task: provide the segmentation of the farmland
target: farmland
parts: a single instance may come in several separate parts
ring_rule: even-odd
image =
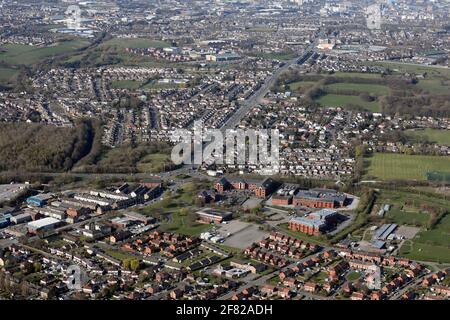
[[[383,180],[414,180],[425,181],[427,178],[426,174],[431,171],[448,172],[450,169],[450,158],[448,157],[417,155],[393,154],[387,153],[375,153],[374,155],[366,159],[367,167],[366,178],[371,178]]]

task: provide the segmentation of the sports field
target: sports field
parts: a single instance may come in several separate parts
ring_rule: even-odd
[[[36,63],[50,57],[66,53],[70,53],[89,44],[84,40],[73,40],[59,43],[51,46],[42,47],[14,44],[10,44],[0,47],[6,51],[0,53],[0,62],[2,61],[8,64],[15,65],[27,65]]]
[[[440,156],[407,155],[403,154],[379,153],[375,153],[372,157],[366,158],[367,164],[367,171],[366,176],[382,180],[416,180],[425,181],[427,178],[426,173],[431,171],[448,172],[450,171],[450,157]]]
[[[374,101],[373,102],[369,102],[362,100],[359,96],[345,95],[330,94],[326,94],[321,96],[316,100],[320,105],[328,107],[340,107],[344,108],[351,105],[355,105],[370,111],[375,112],[379,112],[379,106],[378,102]]]
[[[141,81],[129,80],[116,80],[111,82],[111,87],[115,89],[122,89],[135,90],[140,88],[143,83]]]
[[[406,134],[412,137],[424,137],[431,142],[446,145],[450,145],[450,130],[441,129],[432,129],[428,128],[423,130],[406,131]]]
[[[383,85],[374,84],[352,83],[343,82],[341,83],[335,83],[325,86],[328,88],[336,90],[349,90],[364,93],[364,92],[369,94],[380,95],[388,95],[390,91],[388,87]]]

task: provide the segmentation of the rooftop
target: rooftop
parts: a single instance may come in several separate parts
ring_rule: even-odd
[[[56,224],[61,222],[62,221],[51,217],[49,217],[41,219],[28,223],[27,227],[37,230],[44,227],[51,225]]]

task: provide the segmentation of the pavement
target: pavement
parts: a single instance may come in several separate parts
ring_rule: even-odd
[[[258,225],[253,224],[248,224],[242,229],[233,234],[224,241],[224,244],[228,246],[237,248],[241,249],[245,249],[253,243],[258,242],[263,239],[268,235],[268,232],[260,230]]]

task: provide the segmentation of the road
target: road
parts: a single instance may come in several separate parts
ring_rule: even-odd
[[[418,277],[414,279],[408,283],[400,289],[390,296],[389,300],[397,300],[401,299],[402,295],[408,291],[408,290],[413,288],[419,285],[422,281],[422,279],[428,274],[423,274]]]
[[[250,287],[257,286],[262,286],[266,284],[268,280],[282,272],[299,264],[309,259],[313,256],[317,255],[321,253],[323,249],[321,249],[312,255],[310,255],[306,256],[301,259],[294,262],[286,266],[281,269],[276,269],[272,272],[268,274],[255,279],[239,287],[234,290],[227,293],[219,298],[219,300],[227,300],[231,299],[234,295]]]
[[[287,70],[292,66],[297,64],[301,65],[308,59],[304,59],[314,48],[317,44],[319,37],[317,37],[304,51],[300,57],[297,57],[287,62],[279,68],[269,77],[265,81],[257,91],[251,95],[248,99],[243,102],[239,108],[224,124],[220,129],[223,134],[226,129],[234,129],[251,109],[253,107],[260,103],[276,82],[280,75]]]

